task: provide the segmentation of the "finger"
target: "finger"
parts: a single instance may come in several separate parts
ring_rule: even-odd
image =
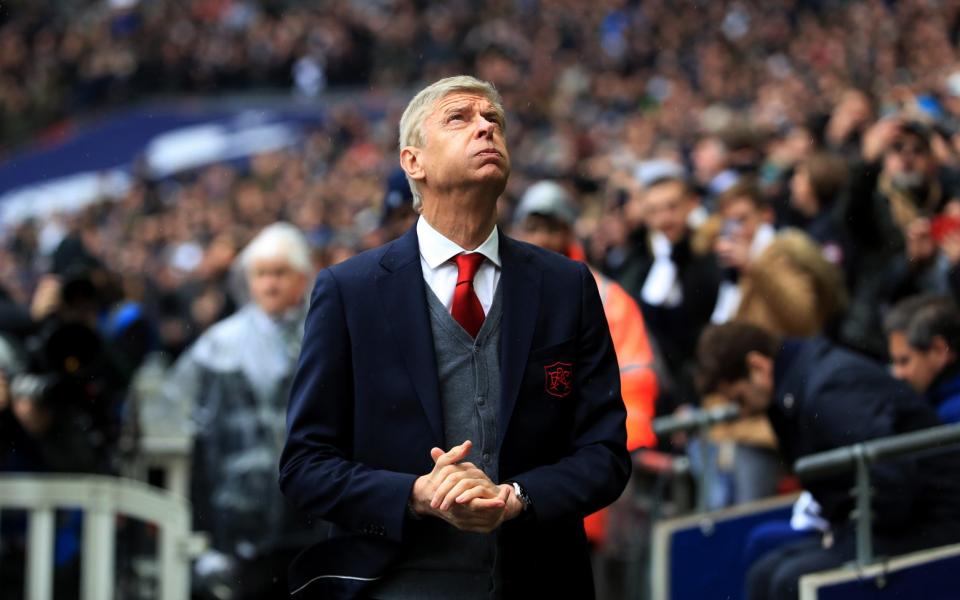
[[[432,508],[440,508],[443,500],[451,489],[459,483],[464,478],[468,476],[467,472],[461,471],[450,473],[442,478],[441,482],[435,489],[430,504]]]
[[[484,487],[476,486],[465,491],[456,496],[455,501],[458,504],[466,504],[471,502],[472,500],[482,498],[489,498],[490,491]]]
[[[488,480],[482,479],[468,478],[460,481],[455,485],[442,497],[442,501],[440,505],[441,510],[448,510],[455,502],[457,497],[463,494],[469,490],[474,490],[478,488],[480,493],[487,497],[496,497],[496,492],[492,490],[492,484]]]
[[[475,512],[480,511],[488,511],[492,509],[498,509],[506,507],[506,500],[499,497],[487,498],[478,498],[474,499],[467,505],[469,509]]]
[[[432,460],[436,463],[439,458],[445,453],[441,448],[433,447],[430,452]]]
[[[475,477],[482,477],[483,473],[478,469],[472,465],[468,466],[463,464],[457,464],[453,465],[448,465],[434,472],[432,478],[438,485],[445,479],[456,473],[466,474],[466,476]]]
[[[436,466],[440,467],[456,463],[465,458],[469,453],[473,443],[469,440],[466,440],[461,444],[452,448],[436,459]]]

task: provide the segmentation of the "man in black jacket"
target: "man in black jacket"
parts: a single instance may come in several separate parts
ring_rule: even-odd
[[[658,413],[672,412],[676,405],[695,402],[691,373],[697,337],[709,320],[715,305],[721,274],[710,252],[698,254],[690,247],[694,231],[691,221],[699,206],[699,199],[682,176],[667,176],[646,183],[642,198],[645,224],[631,235],[632,248],[622,266],[612,275],[639,303],[649,330],[655,340],[674,385],[671,393],[658,399]]]
[[[778,439],[780,451],[786,464],[792,465],[799,457],[867,440],[939,425],[936,413],[905,384],[892,378],[881,366],[819,338],[784,341],[755,326],[738,323],[707,328],[697,347],[702,388],[725,395],[748,413],[767,413]],[[881,555],[893,555],[960,541],[960,462],[956,450],[921,458],[909,457],[881,462],[870,468],[873,489],[875,550]],[[854,555],[854,530],[848,518],[855,502],[851,494],[853,473],[804,483],[822,508],[822,516],[831,523],[831,536],[824,540],[809,538],[775,549],[756,562],[747,575],[747,598],[796,598],[799,576],[838,566]]]

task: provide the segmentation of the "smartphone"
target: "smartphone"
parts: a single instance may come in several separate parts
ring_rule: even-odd
[[[931,220],[931,235],[936,243],[941,243],[946,236],[960,232],[960,216],[946,215],[938,215]]]

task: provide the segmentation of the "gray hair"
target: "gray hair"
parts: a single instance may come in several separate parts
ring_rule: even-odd
[[[424,143],[423,124],[437,101],[454,92],[462,92],[475,93],[484,97],[493,104],[502,117],[504,113],[501,96],[491,83],[467,75],[459,75],[439,80],[417,93],[404,110],[399,123],[399,146],[400,150],[407,146],[421,147]],[[422,204],[422,198],[414,180],[407,176],[407,180],[413,195],[413,208],[419,212]]]
[[[934,338],[938,336],[943,338],[949,348],[955,351],[960,350],[960,310],[950,297],[933,294],[924,294],[905,299],[894,306],[886,315],[884,321],[884,331],[887,336],[900,332],[906,339],[908,345],[917,350],[924,351],[931,349]]]
[[[314,275],[315,271],[311,258],[310,246],[305,237],[298,228],[289,223],[283,222],[278,222],[265,227],[243,250],[239,259],[244,274],[248,273],[256,261],[264,259],[285,259],[295,269],[310,277]]]

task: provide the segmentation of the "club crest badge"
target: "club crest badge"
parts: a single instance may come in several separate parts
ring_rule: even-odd
[[[545,375],[545,388],[547,393],[558,398],[563,398],[569,395],[572,391],[573,380],[572,371],[572,364],[564,362],[556,362],[544,367]]]

